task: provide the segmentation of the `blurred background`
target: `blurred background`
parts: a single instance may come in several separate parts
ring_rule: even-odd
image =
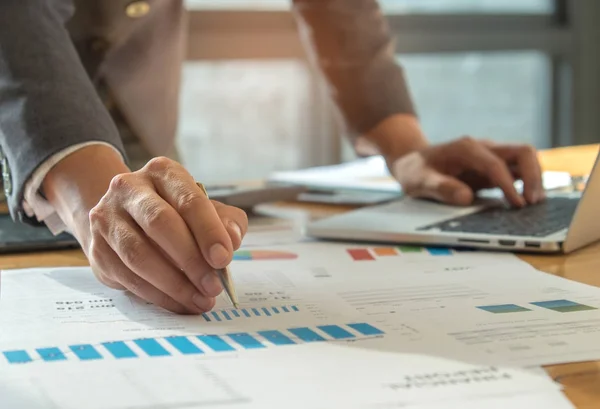
[[[600,0],[379,0],[396,38],[398,61],[402,64],[425,131],[432,142],[443,142],[466,134],[482,138],[529,143],[541,148],[599,142],[600,135]],[[263,177],[273,171],[339,163],[353,159],[353,152],[335,121],[331,104],[318,74],[308,65],[290,11],[290,0],[187,0],[190,17],[188,56],[183,75],[178,143],[183,163],[196,178],[212,183]]]

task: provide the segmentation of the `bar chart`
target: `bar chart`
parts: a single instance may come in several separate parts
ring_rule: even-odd
[[[238,261],[245,261],[286,260],[294,260],[298,258],[298,255],[294,253],[285,251],[263,250],[239,250],[234,253],[233,260]]]
[[[123,360],[128,359],[153,358],[180,356],[194,356],[260,349],[283,346],[290,346],[315,342],[327,342],[362,339],[383,336],[385,332],[373,325],[363,322],[321,325],[280,329],[261,330],[254,332],[234,332],[222,334],[179,335],[160,338],[145,338],[104,342],[99,344],[83,344],[69,345],[65,347],[47,346],[31,350],[21,349],[2,351],[0,355],[7,364],[48,363],[71,360],[80,361],[95,361],[107,359]]]
[[[437,257],[442,256],[451,256],[454,254],[453,250],[445,248],[425,247],[400,246],[398,247],[384,247],[362,248],[357,248],[347,249],[347,252],[353,261],[375,261],[382,258],[399,257],[409,255],[421,254],[421,255]]]
[[[555,300],[527,303],[531,305],[556,312],[566,313],[597,310],[596,307],[581,304],[573,301],[561,299],[563,300]],[[498,305],[479,306],[475,308],[492,313],[499,314],[529,312],[533,309],[513,304],[502,304]]]
[[[291,305],[277,306],[254,308],[226,309],[218,310],[203,314],[202,316],[205,321],[210,322],[216,322],[231,321],[239,319],[244,319],[256,317],[272,317],[284,314],[297,312],[301,311],[299,307],[295,305]]]

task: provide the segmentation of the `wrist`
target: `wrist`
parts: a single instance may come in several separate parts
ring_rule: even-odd
[[[412,152],[424,149],[429,145],[424,133],[421,128],[418,120],[415,116],[407,114],[397,114],[387,118],[366,134],[366,139],[375,145],[380,153],[386,160],[389,163]]]
[[[41,186],[45,196],[63,221],[83,246],[87,239],[89,228],[89,212],[97,204],[107,191],[112,178],[118,174],[131,172],[124,163],[120,154],[114,149],[108,146],[94,145],[79,150],[65,157],[48,172]]]

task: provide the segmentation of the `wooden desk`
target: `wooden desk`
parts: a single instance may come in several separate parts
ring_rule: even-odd
[[[546,368],[550,375],[565,386],[565,392],[578,409],[595,409],[600,408],[600,361],[594,362],[551,366]],[[600,286],[600,243],[594,245],[568,256],[522,256],[523,259],[542,271],[592,285]],[[568,171],[575,176],[581,176],[589,173],[593,165],[599,145],[557,149],[546,151],[539,154],[544,170]],[[58,266],[84,266],[89,264],[81,251],[68,251],[10,256],[0,256],[0,269]],[[325,215],[349,209],[342,207],[302,206],[301,210],[297,204],[282,204],[281,208],[300,210],[314,214]]]

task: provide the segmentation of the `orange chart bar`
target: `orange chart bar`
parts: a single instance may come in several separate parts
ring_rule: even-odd
[[[394,248],[385,248],[381,247],[383,248],[374,248],[373,250],[377,256],[383,256],[381,257],[390,256],[397,256],[398,254],[397,250]]]

